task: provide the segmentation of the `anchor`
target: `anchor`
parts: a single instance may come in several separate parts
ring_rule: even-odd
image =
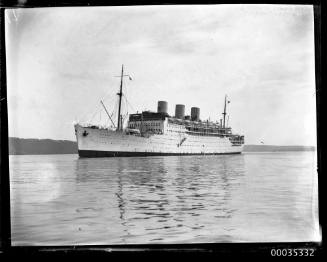
[[[180,142],[180,143],[176,145],[178,146],[179,148],[186,139],[186,137],[184,137]]]

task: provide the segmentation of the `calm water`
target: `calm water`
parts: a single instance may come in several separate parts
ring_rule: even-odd
[[[277,153],[246,153],[241,155],[211,156],[152,157],[81,159],[74,155],[10,156],[12,239],[13,245],[63,245],[86,244],[198,243],[203,242],[320,241],[320,236],[317,215],[317,181],[315,152],[279,152]]]

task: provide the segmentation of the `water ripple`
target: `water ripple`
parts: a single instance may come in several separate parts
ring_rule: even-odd
[[[312,161],[314,152],[287,152],[279,154],[247,154],[231,156],[157,157],[80,159],[75,155],[25,156],[10,156],[12,226],[12,240],[14,245],[26,244],[31,245],[39,243],[56,245],[71,244],[123,244],[164,243],[230,242],[291,241],[314,241],[319,238],[319,230],[317,220],[317,185],[315,165]]]

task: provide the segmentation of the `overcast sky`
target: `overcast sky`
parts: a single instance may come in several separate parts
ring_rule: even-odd
[[[235,132],[245,134],[246,144],[258,144],[263,140],[265,144],[288,145],[316,145],[316,125],[313,6],[245,5],[195,5],[189,6],[86,7],[76,8],[42,8],[6,10],[6,34],[8,89],[9,135],[13,137],[63,139],[74,140],[73,120],[108,121],[99,102],[102,98],[111,113],[117,100],[120,70],[122,64],[134,80],[125,79],[125,92],[131,106],[127,111],[157,110],[157,100],[166,100],[169,105],[169,113],[173,115],[175,104],[185,104],[187,114],[192,106],[201,107],[200,119],[220,120],[223,109],[224,95],[228,95],[231,102],[228,108],[229,124]]]

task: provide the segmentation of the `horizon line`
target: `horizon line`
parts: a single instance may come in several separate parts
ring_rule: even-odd
[[[293,147],[312,147],[317,148],[317,146],[315,145],[283,145],[265,144],[245,144],[243,145],[260,146],[271,146],[288,147],[292,146]],[[28,138],[12,137],[8,137],[8,139],[12,138],[17,139],[23,139],[28,140],[26,139],[37,140],[45,140],[60,141],[64,141],[77,143],[77,141],[71,140],[62,139],[44,138]]]

